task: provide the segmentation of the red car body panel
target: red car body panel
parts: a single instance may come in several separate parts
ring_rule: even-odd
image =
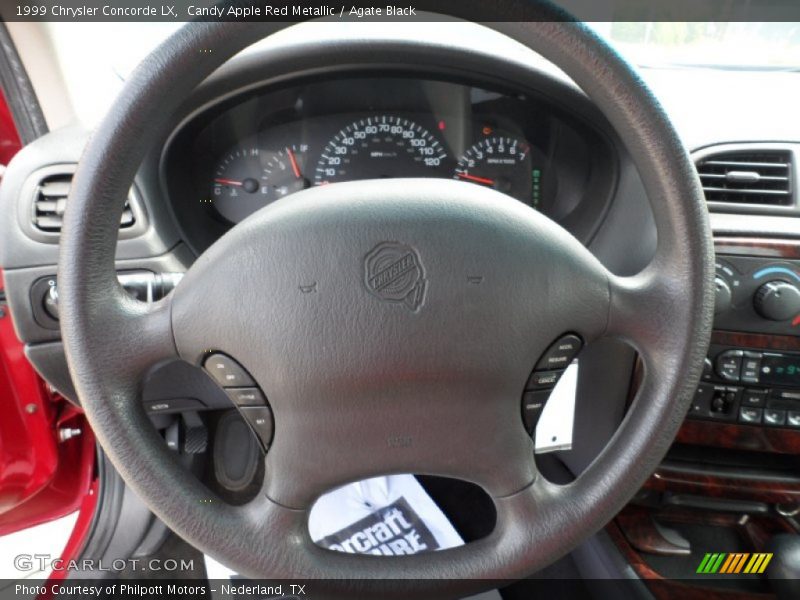
[[[82,545],[89,526],[82,521],[91,520],[97,495],[91,493],[95,478],[95,440],[82,412],[57,394],[51,393],[25,357],[23,345],[16,336],[8,306],[0,301],[0,536],[61,517],[81,508],[89,508],[89,518],[79,514],[80,527],[76,527],[66,549],[75,555]],[[7,164],[21,147],[21,142],[4,94],[0,91],[0,163]],[[81,430],[79,434],[60,442],[59,433],[64,430]],[[0,271],[0,288],[4,287]]]

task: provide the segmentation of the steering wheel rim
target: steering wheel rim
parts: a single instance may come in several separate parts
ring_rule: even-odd
[[[293,577],[361,580],[362,592],[461,594],[481,585],[460,580],[521,578],[553,561],[603,526],[632,497],[666,452],[690,404],[709,340],[713,309],[713,251],[706,210],[693,165],[659,105],[628,65],[584,25],[568,22],[556,8],[536,4],[536,21],[493,23],[489,26],[525,44],[561,68],[590,96],[619,133],[641,174],[659,232],[655,259],[640,274],[623,278],[611,274],[569,235],[547,219],[470,184],[410,180],[401,192],[387,192],[369,181],[306,191],[301,199],[258,214],[234,228],[197,261],[173,295],[149,307],[127,296],[116,280],[114,257],[119,221],[127,191],[144,154],[184,97],[230,56],[288,24],[264,23],[192,23],[172,36],[139,66],[89,143],[75,175],[61,238],[59,281],[62,332],[70,370],[85,412],[100,442],[122,476],[160,518],[186,540],[245,575],[256,577]],[[270,227],[285,235],[335,197],[337,208],[329,220],[375,213],[374,196],[390,196],[399,207],[396,224],[413,210],[426,212],[425,199],[440,199],[424,227],[468,214],[471,234],[486,231],[477,225],[490,221],[503,236],[487,235],[487,243],[518,235],[536,252],[556,248],[551,257],[571,276],[562,291],[586,293],[585,308],[568,302],[573,312],[587,314],[582,332],[587,337],[615,336],[630,342],[642,357],[646,374],[636,399],[613,439],[582,476],[569,486],[555,486],[536,476],[531,447],[517,431],[503,448],[476,459],[484,468],[481,477],[441,459],[429,472],[461,476],[491,486],[499,520],[491,536],[452,550],[387,560],[329,552],[312,544],[306,528],[307,509],[318,490],[291,489],[268,475],[263,493],[243,508],[205,501],[213,495],[172,458],[150,424],[138,401],[142,376],[154,363],[178,356],[198,364],[208,338],[190,308],[214,290],[201,275],[220,272],[224,257],[243,247],[245,237],[262,240]],[[494,481],[486,471],[501,456],[519,457],[529,451],[530,463],[499,468],[504,481]],[[517,19],[519,8],[509,0],[493,4],[494,13]],[[312,230],[324,233],[332,221],[311,221]],[[409,583],[386,590],[381,582],[404,578]],[[392,471],[412,462],[393,458],[387,462]],[[276,439],[273,456],[288,456],[297,446],[281,451]],[[356,472],[342,472],[330,480],[344,482]],[[467,1],[464,8],[478,10],[480,2]],[[393,240],[391,229],[374,239]],[[329,582],[334,589],[350,584]],[[524,318],[542,317],[522,311]]]

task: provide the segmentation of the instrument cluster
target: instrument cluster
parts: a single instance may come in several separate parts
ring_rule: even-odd
[[[202,132],[209,155],[200,159],[199,164],[209,164],[208,170],[197,175],[200,192],[207,191],[212,205],[221,217],[234,224],[268,204],[305,188],[353,180],[379,178],[448,177],[495,189],[534,207],[540,204],[547,157],[515,120],[497,112],[468,110],[482,104],[503,103],[504,95],[450,83],[406,81],[401,96],[416,88],[419,96],[416,101],[391,107],[392,102],[371,102],[359,112],[340,112],[335,105],[323,110],[318,109],[320,95],[349,93],[354,100],[364,96],[359,90],[387,90],[391,100],[399,80],[377,80],[349,81],[347,86],[315,85],[298,93],[294,118],[277,123],[266,113],[264,122],[252,121],[249,132],[233,122],[257,115],[247,109],[246,103],[220,118],[245,135],[229,140],[230,132],[220,131],[219,119]]]
[[[304,80],[243,92],[205,108],[186,120],[166,146],[161,172],[178,220],[199,248],[206,247],[229,228],[264,207],[307,188],[361,179],[399,179],[425,177],[450,178],[497,190],[544,213],[566,227],[594,180],[606,187],[614,169],[601,168],[609,155],[590,128],[541,98],[518,91],[494,89],[447,80],[375,74]]]

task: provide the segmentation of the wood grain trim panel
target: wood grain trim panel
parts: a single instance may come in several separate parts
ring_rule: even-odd
[[[688,472],[661,465],[643,486],[650,490],[733,500],[743,500],[770,503],[795,503],[800,501],[800,481],[776,479],[749,478],[745,476],[722,476],[697,472]]]
[[[800,259],[800,240],[764,238],[760,237],[716,237],[714,241],[715,249],[718,254],[752,256],[782,259]]]
[[[711,341],[712,344],[771,350],[800,351],[800,336],[777,335],[753,333],[716,330],[712,332]]]
[[[686,419],[680,429],[676,438],[676,442],[696,445],[786,454],[800,454],[800,430],[751,426],[731,423],[723,423]]]

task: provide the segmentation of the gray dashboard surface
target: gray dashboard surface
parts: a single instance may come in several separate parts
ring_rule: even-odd
[[[4,216],[0,221],[0,265],[6,270],[56,264],[58,260],[58,245],[54,243],[43,243],[26,234],[21,224],[23,220],[30,220],[31,195],[24,190],[30,189],[29,179],[40,169],[54,165],[75,165],[79,160],[90,134],[82,128],[74,126],[49,133],[28,145],[14,157],[5,173],[0,191],[0,210]],[[166,252],[178,242],[176,230],[166,211],[165,203],[154,184],[158,180],[147,175],[150,165],[144,164],[136,184],[144,197],[147,222],[147,229],[139,236],[133,239],[121,240],[118,246],[117,259],[127,259],[157,256]]]

